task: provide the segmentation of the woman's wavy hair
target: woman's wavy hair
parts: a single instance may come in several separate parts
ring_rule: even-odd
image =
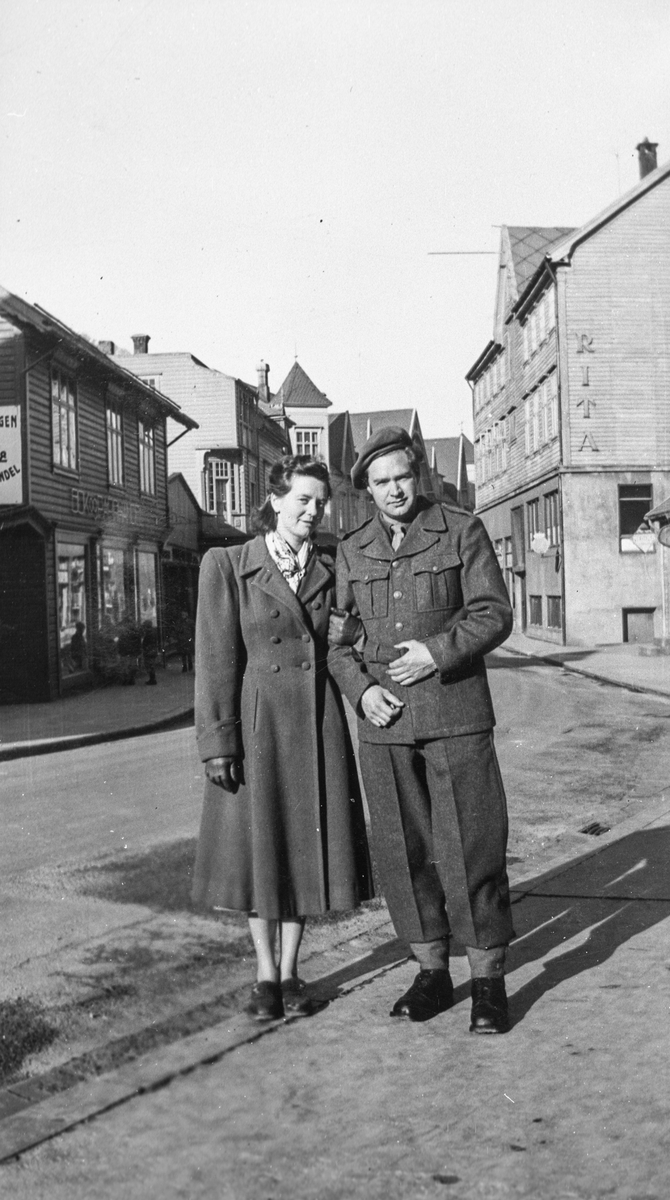
[[[255,532],[264,534],[276,528],[277,522],[277,515],[272,506],[271,495],[282,496],[290,492],[294,476],[310,476],[325,484],[327,491],[327,499],[331,499],[332,491],[328,469],[324,462],[307,455],[286,455],[272,465],[268,480],[268,494],[263,504],[252,512],[252,527]]]

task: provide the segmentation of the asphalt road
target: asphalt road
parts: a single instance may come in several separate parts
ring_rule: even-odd
[[[489,676],[498,721],[496,740],[510,808],[510,857],[533,864],[549,848],[564,848],[566,842],[578,846],[585,836],[578,830],[595,821],[607,825],[634,814],[636,808],[661,791],[670,775],[670,702],[608,686],[502,653],[491,656]],[[0,764],[0,807],[3,835],[0,845],[0,871],[4,878],[38,866],[87,862],[100,855],[145,849],[153,844],[196,835],[204,780],[191,728]]]

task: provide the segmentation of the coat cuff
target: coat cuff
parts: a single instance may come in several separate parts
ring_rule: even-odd
[[[230,721],[203,731],[197,737],[197,745],[199,754],[202,761],[218,757],[242,757],[241,727],[239,721]]]

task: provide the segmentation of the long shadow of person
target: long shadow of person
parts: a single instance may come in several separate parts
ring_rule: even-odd
[[[637,831],[564,867],[561,871],[522,883],[513,895],[513,908],[517,938],[510,948],[508,974],[532,962],[544,960],[541,971],[512,995],[510,1007],[514,1024],[521,1019],[540,998],[566,980],[603,963],[622,945],[670,916],[670,826]],[[569,941],[574,943],[561,954],[560,948]]]

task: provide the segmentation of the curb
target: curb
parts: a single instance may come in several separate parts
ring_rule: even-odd
[[[541,655],[515,647],[510,647],[503,644],[496,648],[514,656],[522,657],[536,661],[539,665],[544,664],[558,667],[567,672],[576,674],[596,681],[603,684],[640,694],[650,694],[670,699],[670,691],[643,685],[635,684],[613,678],[582,667],[577,667],[551,656]]]
[[[185,720],[194,718],[194,707],[188,708],[148,723],[122,728],[27,742],[12,743],[4,748],[0,746],[0,762],[76,749],[105,742],[137,737],[171,728],[180,724]]]

